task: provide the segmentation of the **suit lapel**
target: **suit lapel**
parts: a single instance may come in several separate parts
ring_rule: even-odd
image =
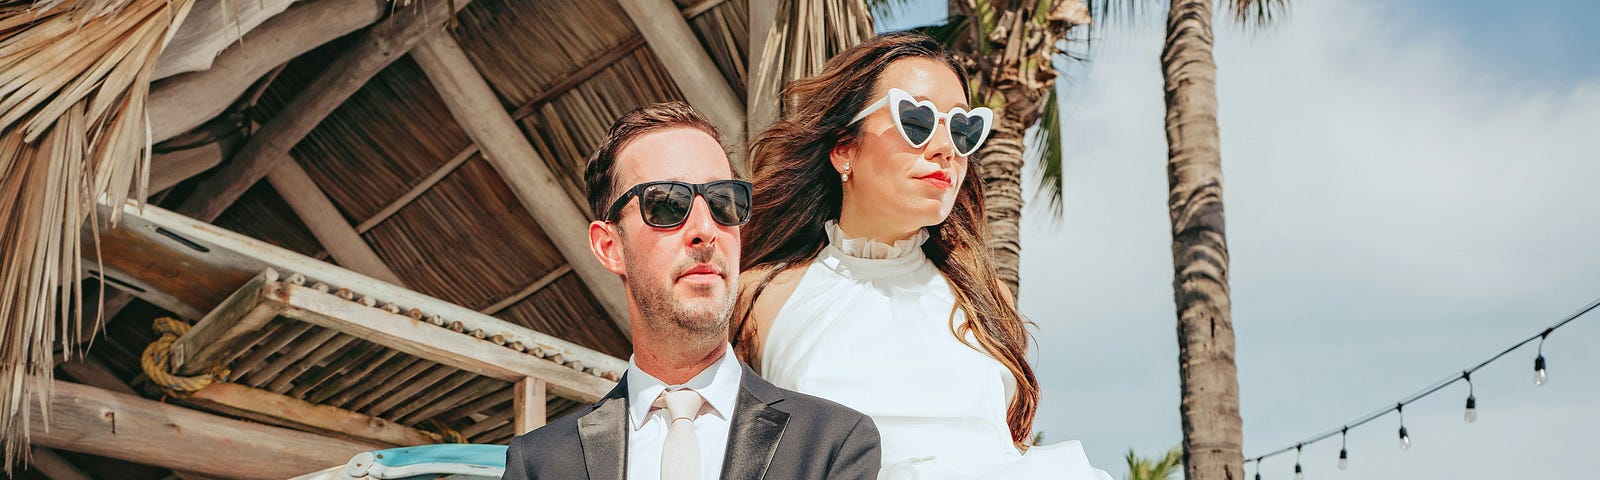
[[[578,419],[578,431],[589,480],[624,480],[625,474],[627,439],[627,388],[624,380],[596,405],[594,409]]]
[[[773,405],[783,401],[782,392],[755,374],[745,365],[741,382],[740,391],[732,420],[721,478],[730,480],[759,479],[764,477],[777,449],[778,444],[786,427],[790,414]]]

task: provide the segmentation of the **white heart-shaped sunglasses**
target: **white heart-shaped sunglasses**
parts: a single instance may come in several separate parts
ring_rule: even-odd
[[[890,110],[897,130],[905,141],[914,148],[920,148],[929,143],[940,121],[943,120],[957,154],[963,157],[969,156],[981,146],[991,131],[993,119],[993,111],[984,106],[969,111],[957,106],[946,112],[939,112],[931,100],[918,100],[902,89],[892,87],[883,98],[868,106],[851,120],[850,125],[857,123],[876,111],[887,106],[894,106]]]

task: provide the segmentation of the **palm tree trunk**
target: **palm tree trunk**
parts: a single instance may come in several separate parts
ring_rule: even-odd
[[[1167,26],[1167,35],[1161,60],[1165,82],[1166,130],[1169,149],[1169,209],[1173,238],[1174,284],[1179,346],[1182,427],[1186,478],[1190,480],[1243,480],[1242,432],[1234,351],[1235,344],[1228,285],[1228,253],[1225,238],[1215,80],[1211,0],[1172,0]]]
[[[1007,110],[1002,110],[990,135],[980,152],[979,168],[985,185],[985,207],[991,235],[988,244],[999,277],[1015,295],[1019,292],[1020,224],[1022,212],[1021,177],[1024,160],[1024,130],[1028,125]]]

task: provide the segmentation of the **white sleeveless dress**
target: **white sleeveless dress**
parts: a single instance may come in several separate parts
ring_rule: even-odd
[[[1108,474],[1090,465],[1079,441],[1032,447],[1024,456],[1013,446],[1005,416],[1016,383],[1013,376],[999,361],[955,338],[951,326],[964,321],[948,282],[919,248],[927,233],[891,245],[843,237],[834,221],[826,225],[830,242],[809,267],[770,327],[762,350],[762,375],[777,386],[833,400],[872,416],[881,434],[884,466],[880,479],[962,479],[993,478],[1087,480],[1112,480]]]

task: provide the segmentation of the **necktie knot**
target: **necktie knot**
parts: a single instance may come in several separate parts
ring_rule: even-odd
[[[664,391],[661,396],[662,402],[667,410],[671,421],[675,421],[679,419],[687,419],[691,421],[696,419],[704,403],[703,397],[696,391],[689,389],[681,389],[673,391]]]

